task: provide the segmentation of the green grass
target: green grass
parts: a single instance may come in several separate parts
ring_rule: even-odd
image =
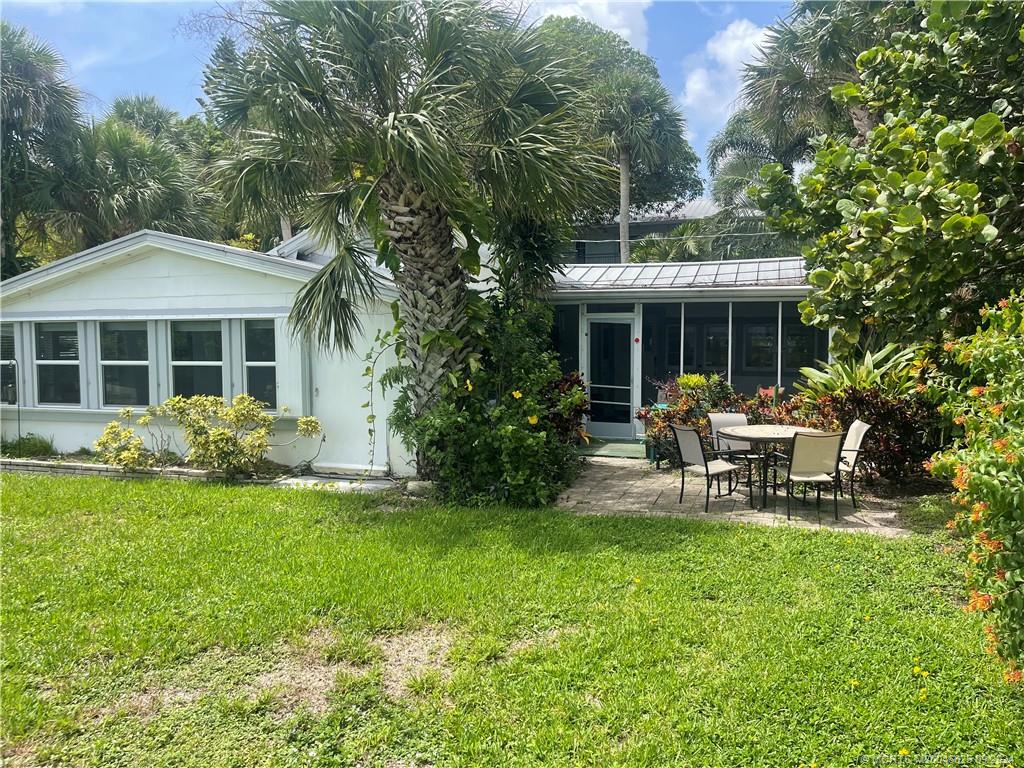
[[[999,667],[983,652],[982,620],[959,609],[960,564],[943,550],[944,532],[893,540],[864,535],[661,519],[577,517],[558,511],[475,510],[403,505],[399,500],[253,487],[18,476],[3,476],[3,733],[10,752],[61,765],[103,766],[398,765],[849,765],[871,755],[978,755],[1020,761],[1024,750],[1024,696],[1002,682]],[[300,644],[312,626],[337,630],[323,656],[342,663],[326,712],[275,715],[274,692],[245,693],[285,643]],[[378,637],[424,626],[444,627],[451,636],[450,674],[432,668],[410,680],[405,698],[384,694]],[[204,692],[142,716],[123,702],[153,686]]]

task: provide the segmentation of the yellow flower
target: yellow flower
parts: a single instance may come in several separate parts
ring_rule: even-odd
[[[869,614],[864,616],[864,621],[867,622],[871,621],[872,620],[872,616]]]
[[[926,670],[922,670],[921,672],[921,676],[926,678],[927,677],[929,676],[929,672]]]
[[[518,400],[522,398],[522,394],[520,390],[516,390],[512,392],[512,394],[513,398]]]
[[[914,666],[913,670],[913,674],[916,675],[921,674],[922,671],[920,666]]]
[[[856,679],[850,679],[849,683],[850,683],[851,687],[855,688],[860,686],[860,681]]]
[[[528,423],[531,425],[536,425],[538,422],[538,417],[535,415],[531,415],[527,417]]]
[[[472,383],[468,378],[465,383],[465,384],[467,391],[471,392],[473,391],[473,387]]]

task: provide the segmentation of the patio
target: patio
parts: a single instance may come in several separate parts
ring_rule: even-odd
[[[910,532],[901,526],[898,517],[899,502],[858,493],[858,507],[855,511],[848,497],[840,499],[839,522],[833,519],[831,498],[823,499],[819,510],[810,495],[806,505],[794,499],[791,520],[787,520],[784,496],[780,496],[774,508],[769,496],[769,506],[761,511],[749,507],[745,485],[731,496],[717,499],[712,495],[709,513],[704,513],[704,484],[700,477],[688,478],[683,503],[679,504],[680,469],[657,469],[645,460],[600,456],[586,458],[587,465],[576,482],[559,497],[556,506],[583,514],[602,515],[674,516],[687,518],[801,528],[818,528],[891,537],[906,535]]]

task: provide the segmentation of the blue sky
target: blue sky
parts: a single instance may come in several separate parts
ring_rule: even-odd
[[[191,37],[179,29],[180,22],[195,12],[215,10],[215,3],[185,2],[14,2],[7,0],[0,11],[5,20],[24,26],[57,48],[68,62],[74,81],[88,94],[88,110],[100,116],[115,97],[139,93],[156,95],[164,104],[186,115],[197,110],[196,100],[201,94],[202,70],[213,41]],[[571,2],[553,0],[532,4],[531,15],[580,15],[618,33],[655,59],[666,85],[677,98],[687,120],[692,143],[703,158],[706,142],[725,121],[736,99],[739,67],[752,56],[765,26],[788,11],[789,2],[720,2],[697,0],[669,2],[662,0]]]

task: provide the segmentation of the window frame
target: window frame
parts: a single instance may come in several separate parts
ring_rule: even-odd
[[[11,340],[12,354],[9,358],[2,355],[2,349],[0,349],[0,368],[7,368],[9,365],[13,370],[15,400],[9,403],[0,398],[0,405],[5,405],[16,406],[21,404],[22,399],[20,375],[21,374],[20,365],[18,358],[18,329],[13,321],[0,322],[0,335],[2,335],[4,329],[9,327],[11,335]]]
[[[200,367],[219,368],[221,372],[221,396],[225,401],[230,402],[232,389],[230,377],[230,331],[223,319],[193,318],[181,318],[167,320],[167,348],[166,357],[168,365],[168,376],[167,387],[168,397],[175,397],[175,367]],[[174,359],[174,331],[177,324],[212,323],[216,322],[219,326],[221,344],[219,361],[186,361]]]
[[[38,406],[68,410],[73,409],[81,409],[86,406],[87,384],[84,380],[83,353],[83,342],[85,338],[83,321],[67,320],[51,320],[32,323],[30,328],[31,336],[35,402]],[[79,380],[79,394],[77,403],[54,403],[43,400],[39,389],[42,382],[39,372],[40,365],[49,366],[73,366],[77,368]],[[75,325],[77,346],[76,360],[42,360],[38,358],[39,350],[37,328],[48,325]]]
[[[279,412],[279,385],[277,373],[278,359],[278,325],[275,317],[253,317],[241,319],[241,360],[242,364],[241,379],[241,391],[246,394],[250,394],[248,373],[250,367],[274,368],[274,375],[275,401],[272,407],[264,408],[266,412],[275,413]],[[249,361],[247,345],[247,323],[263,321],[270,323],[273,333],[273,341],[274,361]]]
[[[154,387],[152,366],[153,342],[150,323],[144,320],[101,320],[96,323],[96,353],[99,372],[98,387],[98,396],[101,409],[118,410],[124,408],[145,408],[153,404]],[[106,365],[117,366],[128,366],[145,367],[147,374],[147,403],[139,405],[119,405],[106,403],[105,398],[106,393],[104,370]],[[130,324],[142,325],[146,340],[146,348],[147,360],[143,361],[133,360],[105,360],[103,354],[103,326],[107,324]]]

